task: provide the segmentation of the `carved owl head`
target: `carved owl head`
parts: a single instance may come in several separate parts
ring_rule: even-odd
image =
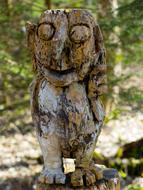
[[[99,26],[95,23],[94,18],[88,11],[84,10],[49,10],[44,12],[41,16],[37,25],[29,23],[27,26],[28,38],[28,45],[33,55],[35,69],[43,67],[48,70],[60,72],[68,72],[72,70],[76,71],[78,73],[81,69],[87,65],[91,65],[95,63],[95,60],[98,61],[100,56],[100,61],[102,61],[101,57],[102,57],[104,50],[102,42],[103,41]]]

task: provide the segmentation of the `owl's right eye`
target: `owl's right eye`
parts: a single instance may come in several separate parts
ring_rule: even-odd
[[[38,33],[39,38],[46,41],[51,40],[54,35],[55,31],[55,27],[50,23],[44,23],[39,25],[37,33]]]
[[[79,24],[81,25],[76,25],[72,27],[69,34],[70,36],[71,41],[78,44],[78,43],[82,43],[86,41],[90,38],[91,34],[90,28],[84,24]]]

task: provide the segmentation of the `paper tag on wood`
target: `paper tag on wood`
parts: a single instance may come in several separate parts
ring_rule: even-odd
[[[64,174],[68,174],[68,173],[76,171],[75,170],[75,159],[69,158],[63,158],[63,164],[64,170]]]

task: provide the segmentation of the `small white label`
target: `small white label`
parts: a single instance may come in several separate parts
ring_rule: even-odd
[[[63,158],[63,164],[64,170],[64,174],[68,174],[68,173],[76,171],[75,170],[75,159],[69,158]]]

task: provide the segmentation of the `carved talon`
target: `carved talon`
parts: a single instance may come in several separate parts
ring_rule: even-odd
[[[66,178],[67,177],[63,174],[57,174],[55,177],[55,183],[58,184],[65,184]]]
[[[54,182],[54,175],[50,173],[47,171],[43,171],[39,177],[38,181],[39,179],[39,183],[40,182],[44,184],[46,183],[47,184],[53,184]]]
[[[102,167],[100,166],[101,167],[97,166],[99,165],[93,164],[90,166],[90,170],[95,176],[96,180],[99,180],[104,178],[103,175],[103,165]]]
[[[94,174],[95,173],[93,173],[89,170],[80,169],[76,169],[76,171],[72,173],[71,178],[71,182],[72,186],[77,187],[82,186],[86,185],[84,186],[89,186],[95,183],[96,182],[96,178]]]
[[[85,185],[88,186],[89,186],[95,183],[96,181],[95,175],[90,171],[85,171]]]
[[[45,178],[45,183],[48,184],[53,184],[54,182],[54,175],[52,174],[48,174],[44,176]]]
[[[74,171],[71,175],[71,182],[72,186],[76,187],[83,186],[84,185],[83,180],[83,175],[81,169],[76,169],[75,172]]]
[[[53,183],[60,184],[65,184],[66,178],[66,177],[63,173],[59,174],[52,173],[46,170],[44,170],[39,177],[39,182],[45,184],[55,184]]]

